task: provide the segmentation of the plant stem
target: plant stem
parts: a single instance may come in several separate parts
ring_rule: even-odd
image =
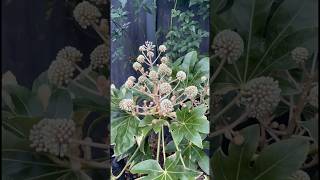
[[[128,167],[130,163],[134,158],[139,150],[139,145],[133,154],[127,162],[125,166],[122,170],[115,178],[115,179],[119,179],[125,171],[127,167]]]
[[[161,130],[158,134],[158,139],[157,148],[157,152],[156,159],[159,163],[160,150],[160,146],[161,136]]]
[[[74,65],[76,68],[80,73],[81,74],[83,75],[88,79],[95,85],[96,85],[96,82],[93,78],[92,80],[92,76],[91,78],[87,73],[88,72],[86,72],[82,69],[76,64],[74,62]]]
[[[162,143],[163,157],[164,165],[166,161],[165,147],[164,131],[164,127],[162,124],[162,131],[161,129],[162,133],[161,131],[162,135]]]
[[[240,96],[240,94],[238,94],[232,101],[221,110],[220,110],[218,114],[213,117],[214,121],[215,120],[225,113],[230,108],[239,100]]]
[[[94,29],[104,42],[106,44],[108,44],[109,43],[106,38],[107,37],[103,37],[105,36],[100,32],[98,25],[97,27],[97,24],[92,24],[93,29]]]
[[[109,149],[109,145],[105,144],[98,143],[85,141],[81,140],[72,139],[71,138],[70,143],[78,144],[82,145],[89,146],[97,148],[105,149]]]
[[[228,59],[223,59],[214,73],[210,79],[210,84],[214,82],[215,79],[219,74],[224,65],[227,60]]]
[[[72,82],[77,86],[82,89],[95,95],[100,96],[102,95],[93,90],[87,87],[86,87],[83,85],[79,83],[74,80]]]

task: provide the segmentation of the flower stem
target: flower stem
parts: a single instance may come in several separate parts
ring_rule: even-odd
[[[158,138],[157,149],[157,154],[156,159],[159,163],[160,150],[160,146],[161,134],[161,130],[158,134]]]
[[[139,150],[139,145],[133,154],[127,162],[125,166],[122,170],[115,178],[115,179],[119,179],[125,171],[126,169],[134,158]]]
[[[164,131],[164,127],[162,124],[162,131],[161,129],[162,139],[162,143],[163,157],[164,165],[166,161],[165,146]]]
[[[214,82],[215,79],[219,74],[225,63],[227,59],[223,59],[221,63],[220,63],[218,67],[210,79],[210,84]]]
[[[101,38],[104,42],[104,43],[108,44],[109,43],[106,38],[107,37],[103,37],[105,36],[100,32],[98,25],[97,27],[97,24],[93,24],[92,26],[93,28]]]
[[[76,64],[74,63],[75,66],[77,70],[89,80],[95,85],[96,85],[96,82],[93,78],[92,80],[92,76],[91,78],[87,73],[88,72],[86,72]]]
[[[70,143],[78,144],[82,145],[89,146],[97,148],[105,149],[109,149],[109,145],[105,144],[98,143],[86,141],[74,139],[72,139],[71,138]]]
[[[82,89],[95,95],[100,96],[102,95],[93,90],[87,87],[86,87],[83,85],[79,83],[74,80],[72,82],[77,86]]]

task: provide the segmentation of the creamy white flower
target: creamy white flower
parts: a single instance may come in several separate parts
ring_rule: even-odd
[[[305,172],[301,170],[296,171],[294,174],[293,173],[289,179],[290,180],[310,180],[310,176]]]
[[[64,59],[69,61],[73,63],[75,63],[81,61],[83,54],[77,49],[75,47],[67,46],[62,49],[57,53],[56,60],[60,60]]]
[[[181,81],[184,81],[186,78],[186,73],[183,71],[178,71],[176,75],[176,78]]]
[[[51,83],[58,86],[68,85],[72,79],[74,75],[75,68],[70,61],[64,60],[58,60],[52,61],[52,62],[48,70],[48,78]]]
[[[208,79],[207,78],[206,76],[202,76],[201,79],[202,82],[204,82]]]
[[[297,47],[293,50],[292,50],[291,54],[292,58],[295,62],[299,64],[299,63],[303,63],[308,59],[309,55],[309,53],[308,49],[307,49],[303,47]]]
[[[169,60],[169,58],[165,56],[160,59],[161,63],[168,64]]]
[[[173,110],[173,105],[171,101],[169,99],[165,99],[161,101],[160,104],[160,111],[163,113],[169,113],[173,111],[174,109]]]
[[[159,48],[160,53],[161,52],[165,52],[167,49],[165,45],[160,45]]]
[[[167,66],[166,64],[162,63],[159,65],[158,71],[159,75],[163,75],[170,76],[172,73],[172,69]]]
[[[158,79],[158,73],[156,71],[152,70],[149,72],[149,78],[154,81]]]
[[[129,112],[134,110],[135,104],[133,100],[131,99],[124,99],[120,101],[119,106],[120,109],[125,111],[129,111]]]
[[[134,86],[134,82],[132,80],[128,79],[125,83],[125,87],[128,88],[132,88]]]
[[[227,59],[228,63],[232,63],[239,59],[243,52],[244,48],[244,44],[242,39],[239,34],[233,31],[229,30],[223,30],[217,34],[213,41],[213,43],[212,47],[214,51],[215,55],[222,59]]]
[[[139,51],[142,52],[146,50],[144,46],[142,45],[143,46],[139,46]]]
[[[98,23],[98,21],[101,16],[101,14],[98,8],[90,3],[86,1],[82,1],[84,2],[80,2],[75,8],[73,12],[74,17],[81,27],[86,29],[89,26],[93,24]]]
[[[142,63],[144,63],[145,57],[142,55],[140,55],[136,58],[137,62]]]
[[[106,45],[104,44],[100,44],[102,45],[97,46],[92,52],[90,56],[91,61],[91,65],[92,69],[101,68],[107,66],[108,62],[108,49]]]
[[[273,109],[277,106],[280,100],[280,96],[281,90],[277,81],[273,80],[273,78],[269,77],[261,77],[250,80],[247,84],[242,92],[241,91],[242,97],[241,102],[246,105],[246,106],[249,111],[249,117],[258,118],[258,119],[262,119],[266,116],[271,114]]]
[[[159,87],[159,90],[160,94],[166,94],[171,92],[172,88],[170,84],[166,82],[165,83],[161,83]]]
[[[133,65],[133,69],[136,71],[140,70],[142,67],[142,65],[138,62],[134,62]]]
[[[154,58],[154,53],[152,51],[148,51],[147,54],[147,56],[152,58],[153,56]]]
[[[184,93],[187,97],[191,99],[197,96],[198,92],[198,90],[196,86],[189,86],[185,89]]]
[[[154,51],[155,45],[153,45],[153,43],[149,41],[147,41],[146,40],[145,45],[142,46],[145,51]]]
[[[147,77],[143,75],[139,77],[138,80],[139,83],[144,83],[146,81]]]
[[[38,152],[48,152],[57,156],[63,157],[66,154],[68,150],[69,143],[75,131],[75,124],[73,120],[65,119],[42,119],[39,123],[35,124],[30,131],[30,133],[29,138],[31,142],[30,146],[33,148]]]
[[[136,81],[136,78],[134,76],[130,76],[129,75],[128,80],[130,80],[134,82]]]

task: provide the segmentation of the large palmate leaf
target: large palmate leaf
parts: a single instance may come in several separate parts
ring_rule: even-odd
[[[182,150],[182,156],[184,157],[187,167],[194,169],[198,169],[198,165],[206,174],[209,174],[209,157],[203,150],[196,146],[190,143],[183,147]]]
[[[209,120],[208,122],[206,115],[205,117],[206,108],[203,104],[199,106],[192,109],[187,108],[183,108],[180,110],[176,111],[177,116],[177,120],[176,121],[172,123],[171,128],[170,128],[173,139],[178,146],[179,144],[183,138],[185,138],[190,141],[197,146],[201,148],[203,147],[202,143],[202,139],[200,133],[208,134],[209,132]]]
[[[213,158],[213,163],[212,165],[214,174],[218,180],[246,180],[250,179],[255,180],[282,180],[287,178],[300,167],[306,158],[309,147],[308,141],[301,139],[289,139],[280,141],[268,146],[258,155],[256,155],[259,137],[259,127],[255,125],[247,128],[242,131],[246,141],[241,145],[229,144],[228,156],[221,149],[216,152]],[[258,157],[254,160],[255,155]]]
[[[111,144],[115,144],[114,153],[117,156],[122,154],[129,150],[135,143],[135,138],[138,134],[138,126],[140,121],[138,117],[123,113],[119,117],[115,118],[112,119],[111,126]]]
[[[149,159],[141,162],[133,166],[131,170],[130,169],[131,173],[148,174],[140,179],[149,180],[161,180],[166,179],[170,180],[183,179],[194,179],[201,174],[198,172],[190,169],[186,169],[182,166],[179,163],[179,158],[178,153],[176,153],[167,158],[163,169],[160,165],[156,160]]]
[[[66,90],[61,89],[57,89],[56,91],[52,93],[50,97],[46,115],[47,118],[64,118],[69,119],[71,116],[73,109],[73,104],[70,93]]]

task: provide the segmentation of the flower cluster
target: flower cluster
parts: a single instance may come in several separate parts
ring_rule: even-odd
[[[64,119],[42,119],[39,123],[35,124],[32,129],[31,129],[29,138],[31,142],[32,142],[30,146],[36,150],[38,152],[48,152],[55,155],[62,157],[67,153],[70,140],[73,135],[75,131],[75,125],[73,121],[72,120]]]
[[[239,34],[233,31],[229,30],[223,30],[214,38],[212,47],[216,56],[222,59],[227,60],[228,63],[232,63],[239,59],[239,58],[243,52],[244,48],[244,44],[242,39]]]
[[[291,174],[290,180],[310,180],[310,176],[305,172],[301,170],[296,171],[292,176]]]
[[[206,96],[209,90],[207,82],[207,77],[202,77],[202,85],[207,87],[188,86],[184,88],[180,86],[187,78],[187,73],[181,70],[176,73],[170,68],[170,63],[168,57],[163,54],[167,51],[166,46],[160,45],[158,49],[158,55],[155,59],[155,45],[147,41],[145,44],[140,46],[139,50],[141,53],[133,64],[133,69],[141,74],[138,78],[130,76],[124,84],[125,88],[135,91],[144,95],[149,98],[144,100],[142,104],[137,103],[132,99],[124,99],[120,101],[119,108],[125,111],[140,115],[153,115],[166,116],[170,117],[175,115],[174,112],[175,107],[181,106],[185,106],[185,102],[190,100],[195,105],[199,104],[197,98],[201,96]]]
[[[280,89],[277,81],[273,80],[273,78],[269,77],[261,77],[253,79],[247,83],[245,87],[241,93],[242,97],[242,103],[246,105],[247,109],[249,112],[249,117],[253,117],[261,120],[272,113],[273,109],[277,106],[280,100],[280,95],[281,89]]]
[[[94,49],[90,55],[91,64],[91,68],[93,69],[102,68],[106,66],[108,62],[108,49],[106,45],[105,44],[101,44]]]
[[[304,63],[308,58],[309,57],[309,53],[307,49],[303,47],[297,47],[293,50],[292,50],[291,54],[292,58],[297,64]]]
[[[73,12],[74,17],[81,27],[85,29],[89,26],[93,25],[98,22],[98,21],[101,16],[101,14],[98,8],[90,3],[86,1],[83,1],[76,6]]]

